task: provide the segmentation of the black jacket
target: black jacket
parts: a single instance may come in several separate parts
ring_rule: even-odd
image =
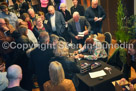
[[[96,17],[94,12],[92,7],[87,8],[87,10],[85,12],[85,16],[86,18],[89,22],[91,26],[91,30],[95,31],[95,28],[99,27],[100,29],[102,26],[102,22],[106,17],[106,15],[104,9],[100,6],[98,5],[97,9],[98,11],[98,17],[97,15],[98,19],[100,17],[102,17],[102,21],[98,21],[96,22],[94,21],[94,17]]]
[[[66,22],[71,19],[71,16],[69,11],[67,10],[65,10],[65,15],[64,13],[61,9],[60,11],[62,14]]]
[[[36,74],[38,82],[39,85],[42,86],[43,86],[43,83],[49,80],[50,80],[49,77],[49,70],[48,72],[49,66],[49,60],[52,59],[50,58],[54,56],[53,53],[52,49],[48,48],[48,50],[47,47],[41,46],[41,48],[39,47],[32,51],[30,55],[30,59],[29,66],[30,72],[34,73],[35,74]],[[45,47],[46,49],[44,49]]]
[[[85,11],[83,6],[82,6],[78,4],[76,8],[73,6],[71,8],[71,16],[73,16],[73,14],[75,11],[79,12],[80,16],[84,16]]]

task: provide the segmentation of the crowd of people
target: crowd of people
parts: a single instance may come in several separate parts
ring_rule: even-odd
[[[66,8],[66,4],[60,2],[60,0],[12,0],[14,4],[11,11],[9,7],[8,2],[1,2],[0,7],[0,91],[32,91],[33,85],[33,81],[35,78],[39,85],[40,91],[79,91],[78,87],[79,83],[77,76],[76,78],[76,73],[80,73],[80,69],[73,60],[75,59],[82,58],[89,60],[96,60],[100,59],[104,61],[107,59],[107,55],[106,50],[102,49],[102,45],[100,41],[89,36],[91,34],[102,33],[102,22],[106,17],[106,15],[103,8],[98,4],[98,0],[92,0],[92,5],[85,10],[83,6],[78,3],[78,0],[73,0],[73,5],[70,10],[70,13]],[[69,58],[69,48],[67,43],[80,44],[84,46],[80,49],[75,51],[74,53],[77,54],[74,58]],[[132,53],[133,62],[135,62],[136,54],[136,49],[134,50],[129,49],[130,54]],[[92,48],[85,48],[86,43],[92,45]],[[90,55],[82,55],[81,53],[85,52],[88,51]],[[136,43],[133,42],[134,46]]]

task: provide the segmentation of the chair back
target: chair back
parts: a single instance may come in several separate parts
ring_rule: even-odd
[[[112,36],[110,32],[106,32],[105,34],[104,32],[105,37],[105,41],[106,41],[110,44],[111,44]]]

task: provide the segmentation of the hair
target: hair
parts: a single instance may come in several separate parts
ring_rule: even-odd
[[[7,70],[7,77],[9,81],[13,81],[19,79],[21,80],[22,78],[23,77],[20,78],[20,75],[22,75],[22,70],[20,66],[16,65],[11,65]]]
[[[45,15],[44,12],[40,11],[38,13],[39,16],[44,15]]]
[[[63,41],[59,41],[55,49],[54,48],[54,52],[55,56],[68,56],[69,52],[69,50],[67,46],[67,43]]]
[[[36,21],[40,18],[42,17],[40,16],[36,16],[35,21]]]
[[[31,11],[35,12],[34,11],[34,9],[30,8],[28,9],[28,13]]]
[[[39,41],[41,44],[47,42],[49,37],[49,36],[48,32],[44,31],[45,32],[41,32],[39,37]]]
[[[79,12],[75,11],[73,14],[73,18],[75,16],[80,16]]]
[[[94,43],[94,39],[90,37],[86,39],[85,42],[87,44],[93,44]]]
[[[60,6],[60,8],[66,7],[66,4],[65,3],[61,3]]]
[[[9,25],[9,20],[5,18],[4,19],[7,25]]]
[[[129,44],[132,44],[134,49],[136,50],[136,39],[132,39],[134,40],[130,40]]]
[[[24,22],[26,18],[30,16],[29,15],[28,13],[24,13],[23,12],[22,19]]]
[[[62,63],[56,62],[58,61],[54,61],[50,63],[49,68],[49,73],[51,81],[51,82],[53,85],[57,85],[62,82],[65,78],[65,76],[63,68],[61,64]]]
[[[53,43],[53,41],[58,40],[59,40],[59,36],[55,35],[56,34],[51,34],[50,37],[51,43]]]
[[[27,36],[26,31],[27,33],[28,28],[24,25],[20,25],[22,26],[19,26],[18,31],[21,35],[23,35]]]

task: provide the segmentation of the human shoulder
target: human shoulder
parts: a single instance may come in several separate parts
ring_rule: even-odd
[[[46,81],[43,85],[43,87],[49,87],[51,85],[51,81]]]

